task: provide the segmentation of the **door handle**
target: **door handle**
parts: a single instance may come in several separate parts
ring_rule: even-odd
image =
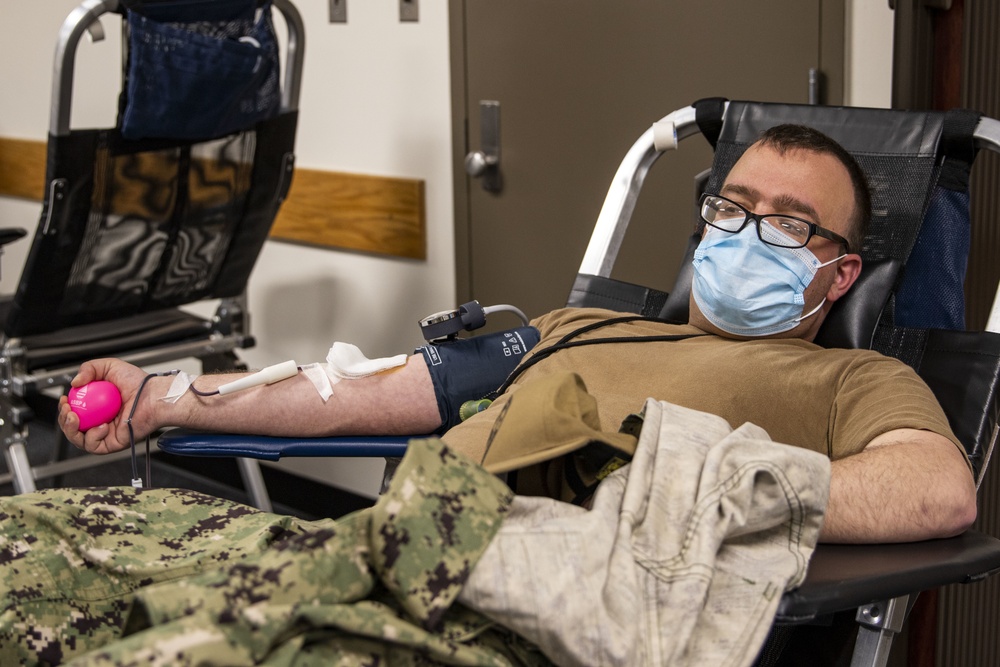
[[[502,181],[500,171],[500,105],[498,101],[485,100],[480,102],[480,150],[468,153],[465,159],[465,169],[468,175],[474,178],[480,178],[483,189],[492,192],[499,193],[502,188]]]

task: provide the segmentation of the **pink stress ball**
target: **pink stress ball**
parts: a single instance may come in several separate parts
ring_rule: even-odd
[[[112,421],[118,413],[122,404],[121,394],[116,386],[110,382],[104,381],[95,381],[79,387],[70,389],[68,393],[68,401],[71,410],[78,415],[80,423],[79,430],[83,432],[95,426]]]

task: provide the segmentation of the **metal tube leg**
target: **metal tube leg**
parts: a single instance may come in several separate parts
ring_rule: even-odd
[[[244,486],[250,497],[252,505],[263,511],[270,512],[274,511],[266,488],[258,461],[254,459],[242,458],[238,458],[237,460]]]
[[[378,495],[382,495],[386,493],[389,487],[391,481],[398,467],[402,460],[402,457],[385,457],[385,466],[383,474],[383,477]]]
[[[7,465],[12,477],[12,483],[17,494],[36,491],[34,476],[30,465],[25,446],[22,442],[17,442],[6,447],[4,453]]]
[[[851,667],[869,666],[874,667],[884,667],[887,663],[892,642],[895,636],[902,628],[908,609],[908,595],[859,607],[856,619],[860,625]]]

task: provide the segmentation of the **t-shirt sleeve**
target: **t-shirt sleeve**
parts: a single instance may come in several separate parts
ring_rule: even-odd
[[[910,367],[892,358],[874,355],[858,361],[844,375],[833,402],[830,426],[831,460],[859,453],[876,437],[893,430],[906,428],[931,431],[947,438],[966,456],[966,450],[952,430],[945,414],[928,386]]]

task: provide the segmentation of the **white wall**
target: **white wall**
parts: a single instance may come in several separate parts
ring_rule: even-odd
[[[846,33],[847,37],[845,71],[846,86],[845,101],[846,105],[885,108],[891,107],[891,72],[893,37],[893,13],[885,0],[847,0]]]
[[[441,0],[420,3],[420,22],[400,24],[396,0],[358,0],[348,3],[348,24],[327,23],[327,0],[296,0],[306,25],[306,60],[297,143],[297,164],[301,167],[423,179],[427,185],[428,259],[418,262],[268,241],[252,276],[249,295],[258,347],[243,354],[250,366],[262,366],[292,358],[300,362],[321,360],[334,340],[358,342],[370,357],[411,350],[419,341],[416,319],[454,304],[454,280],[447,3]],[[56,35],[64,17],[77,5],[77,0],[0,0],[0,12],[9,19],[0,24],[0,76],[5,92],[0,98],[0,136],[43,140],[47,132],[52,58]],[[848,0],[848,100],[860,105],[888,106],[892,16],[884,1]],[[118,75],[118,31],[114,20],[105,23],[110,38],[98,44],[83,43],[79,50],[72,127],[113,124]],[[367,495],[375,493],[380,475],[379,461],[307,461],[281,463],[299,472]],[[35,228],[39,205],[0,197],[0,224]],[[29,244],[22,240],[4,256],[0,293],[13,291]]]

